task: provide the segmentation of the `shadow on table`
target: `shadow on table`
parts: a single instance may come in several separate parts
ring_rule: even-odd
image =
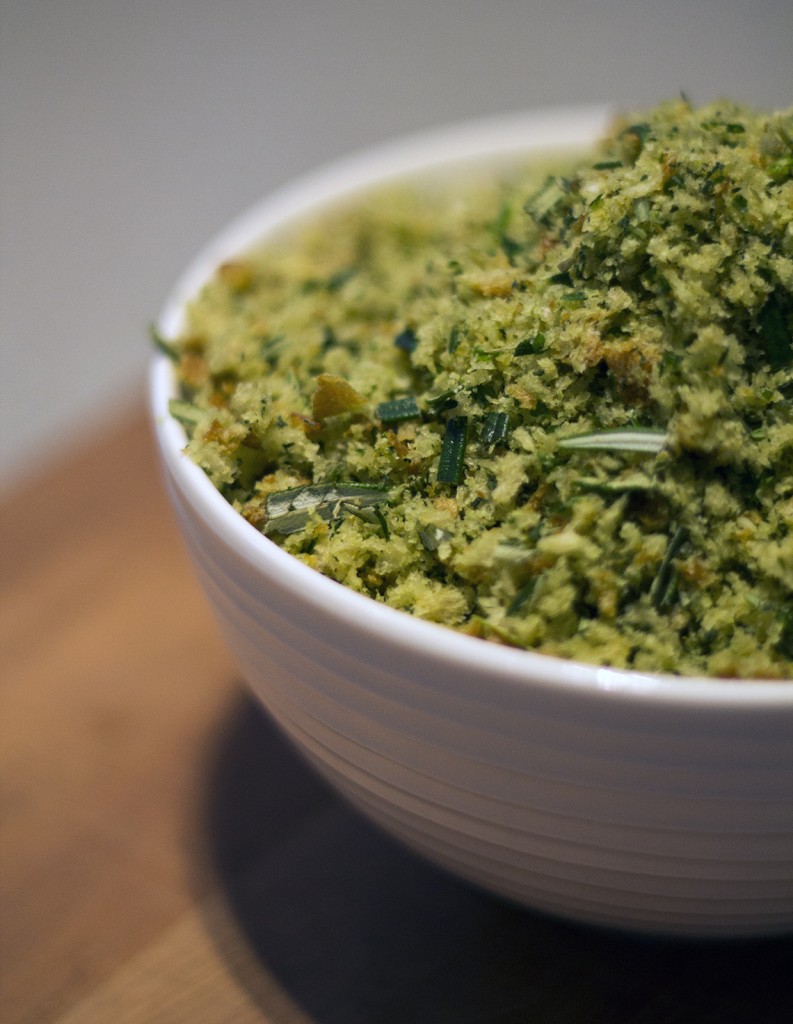
[[[317,1024],[506,1024],[510,1022],[569,1024],[692,1022],[699,1024],[786,1024],[793,1019],[793,941],[779,940],[728,943],[657,941],[579,927],[518,909],[461,883],[420,860],[377,830],[328,790],[251,701],[243,697],[228,721],[208,784],[207,849],[235,923],[253,954],[244,966],[229,964],[254,1000],[262,997],[256,971],[266,972]],[[223,935],[215,937],[223,956]]]

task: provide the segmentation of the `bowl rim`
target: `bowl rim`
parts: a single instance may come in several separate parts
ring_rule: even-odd
[[[308,567],[263,535],[234,510],[201,469],[182,452],[187,439],[182,426],[168,414],[168,399],[175,396],[175,379],[169,358],[158,351],[151,359],[148,382],[149,407],[160,455],[166,469],[204,522],[255,569],[273,576],[301,602],[348,625],[353,621],[367,634],[434,661],[494,674],[520,688],[555,688],[631,702],[728,710],[739,708],[793,713],[793,680],[761,680],[679,675],[603,667],[502,645],[466,635],[445,626],[426,621],[362,595]],[[325,164],[274,191],[239,215],[196,253],[167,296],[154,326],[166,339],[175,335],[182,325],[184,306],[220,263],[315,210],[375,185],[463,162],[490,161],[584,146],[597,140],[612,114],[612,108],[601,105],[539,109],[449,124],[372,146]]]

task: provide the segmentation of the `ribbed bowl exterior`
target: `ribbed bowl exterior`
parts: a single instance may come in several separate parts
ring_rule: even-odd
[[[723,937],[793,933],[793,684],[683,680],[605,670],[498,647],[415,619],[350,592],[292,559],[241,519],[181,452],[185,436],[166,412],[174,381],[166,359],[157,358],[150,377],[152,406],[168,489],[186,543],[222,630],[251,688],[297,747],[350,802],[404,843],[462,877],[532,908],[591,923],[663,934]],[[380,151],[308,179],[277,200],[254,210],[203,253],[176,289],[160,321],[167,334],[178,327],[181,306],[217,261],[310,205],[388,173],[432,164],[439,155],[424,139]],[[524,137],[540,148],[560,142],[548,128],[563,122],[566,134],[587,141],[602,123],[602,111],[520,119]],[[484,154],[500,138],[504,152],[513,146],[517,119],[444,135],[443,158]]]

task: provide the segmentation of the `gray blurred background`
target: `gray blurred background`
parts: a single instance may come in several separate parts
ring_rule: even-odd
[[[724,95],[760,106],[781,107],[793,104],[793,1],[784,0],[376,0],[0,0],[0,489],[6,490],[126,412],[142,394],[148,348],[146,331],[170,286],[197,248],[242,209],[290,177],[349,150],[448,120],[546,105],[606,102],[630,106],[650,104],[685,91],[696,104]]]

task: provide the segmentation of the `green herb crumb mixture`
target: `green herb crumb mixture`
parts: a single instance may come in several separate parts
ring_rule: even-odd
[[[365,595],[466,633],[567,658],[642,670],[752,678],[793,678],[793,111],[763,115],[727,102],[696,110],[681,99],[619,124],[598,151],[552,175],[513,168],[490,181],[405,184],[324,214],[289,237],[222,267],[192,305],[183,338],[163,344],[177,361],[182,397],[171,405],[191,436],[187,451],[246,520],[307,564]]]

